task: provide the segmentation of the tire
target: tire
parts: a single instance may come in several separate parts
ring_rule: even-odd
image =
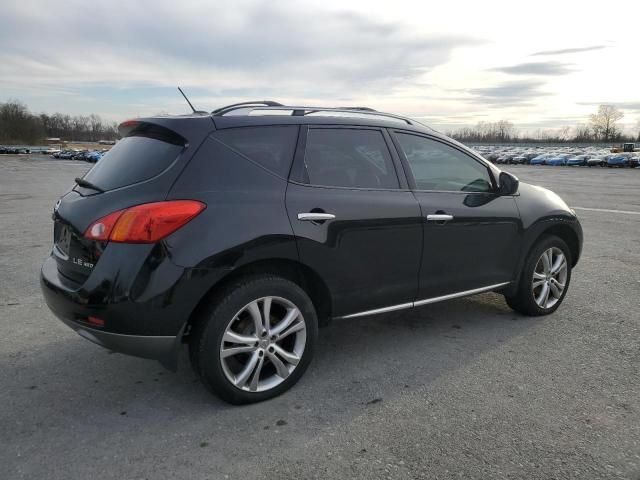
[[[317,339],[318,325],[316,311],[308,295],[296,284],[284,278],[269,274],[258,274],[239,279],[218,295],[198,319],[189,343],[191,361],[194,369],[208,389],[223,400],[238,405],[263,401],[281,394],[293,386],[305,372],[313,356]],[[265,331],[265,299],[269,299],[269,333],[262,336]],[[222,350],[241,348],[240,352],[222,357]],[[276,330],[281,327],[279,335],[276,340]],[[260,327],[253,321],[258,317]],[[257,335],[257,328],[264,329]],[[282,353],[289,355],[283,358]]]
[[[548,315],[554,312],[561,304],[570,286],[572,260],[570,251],[566,243],[559,236],[545,235],[539,239],[531,249],[525,261],[520,277],[516,293],[512,296],[505,296],[508,305],[514,310],[525,315],[532,316]],[[546,265],[543,255],[550,251],[553,255],[551,261],[552,265],[558,262],[558,274],[547,274]],[[559,254],[564,255],[564,267],[562,267]],[[534,271],[537,278],[535,280],[539,284],[534,288]],[[545,287],[549,295],[545,299]],[[564,286],[558,295],[561,284]]]

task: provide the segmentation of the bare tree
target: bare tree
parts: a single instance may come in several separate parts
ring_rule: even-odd
[[[510,121],[500,120],[496,125],[498,136],[499,139],[504,142],[509,140],[513,137],[514,131],[514,126]]]
[[[596,114],[590,115],[590,123],[593,129],[596,138],[601,140],[607,142],[619,135],[616,122],[623,118],[624,114],[616,107],[612,105],[600,105]]]
[[[71,120],[71,139],[78,139],[85,138],[88,130],[88,125],[89,121],[87,116],[74,116]]]
[[[99,140],[98,136],[99,136],[103,129],[102,120],[99,116],[95,114],[91,114],[89,117],[89,124],[91,133],[90,137],[93,142]]]
[[[513,124],[510,122],[503,120],[498,122],[486,122],[482,121],[477,123],[475,127],[464,127],[455,131],[449,132],[450,136],[466,142],[496,142],[503,143],[507,142],[518,141],[518,133]]]
[[[64,140],[80,141],[113,140],[119,138],[117,124],[112,122],[104,122],[100,116],[93,114],[86,116],[72,116],[59,113],[50,114],[43,113],[35,115],[30,112],[25,104],[17,100],[10,100],[4,103],[0,103],[0,144],[35,144],[47,137],[58,137]]]
[[[570,134],[571,128],[568,126],[563,126],[558,132],[558,138],[562,141],[568,141],[570,138]]]
[[[594,139],[591,127],[587,125],[580,124],[575,127],[575,134],[573,140],[577,142],[585,142],[592,141]]]
[[[0,143],[32,143],[42,137],[44,131],[40,118],[32,115],[28,110],[27,106],[18,100],[10,100],[5,103],[0,103]]]

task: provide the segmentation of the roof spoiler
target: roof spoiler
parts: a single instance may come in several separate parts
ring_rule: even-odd
[[[117,129],[122,138],[130,136],[141,136],[151,138],[153,138],[177,145],[184,145],[188,142],[184,137],[172,129],[160,124],[147,121],[143,119],[133,119],[122,122]]]

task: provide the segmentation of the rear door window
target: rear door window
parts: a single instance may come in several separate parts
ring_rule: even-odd
[[[263,127],[245,127],[225,129],[217,131],[213,135],[216,139],[272,172],[284,178],[288,177],[290,167],[292,162],[298,135],[298,126],[265,126]]]
[[[135,130],[128,136],[120,140],[111,149],[83,178],[106,191],[134,184],[154,177],[166,170],[177,158],[184,148],[184,142],[180,137],[163,129],[145,128]]]
[[[314,185],[361,188],[373,188],[388,189],[399,188],[398,180],[389,151],[382,133],[378,130],[372,129],[332,128],[311,128],[308,132],[306,143],[305,163],[310,183]]]

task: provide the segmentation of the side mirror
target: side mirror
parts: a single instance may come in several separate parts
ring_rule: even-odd
[[[513,195],[517,193],[519,185],[519,181],[517,177],[507,172],[502,172],[500,173],[498,181],[498,191],[500,195]]]

